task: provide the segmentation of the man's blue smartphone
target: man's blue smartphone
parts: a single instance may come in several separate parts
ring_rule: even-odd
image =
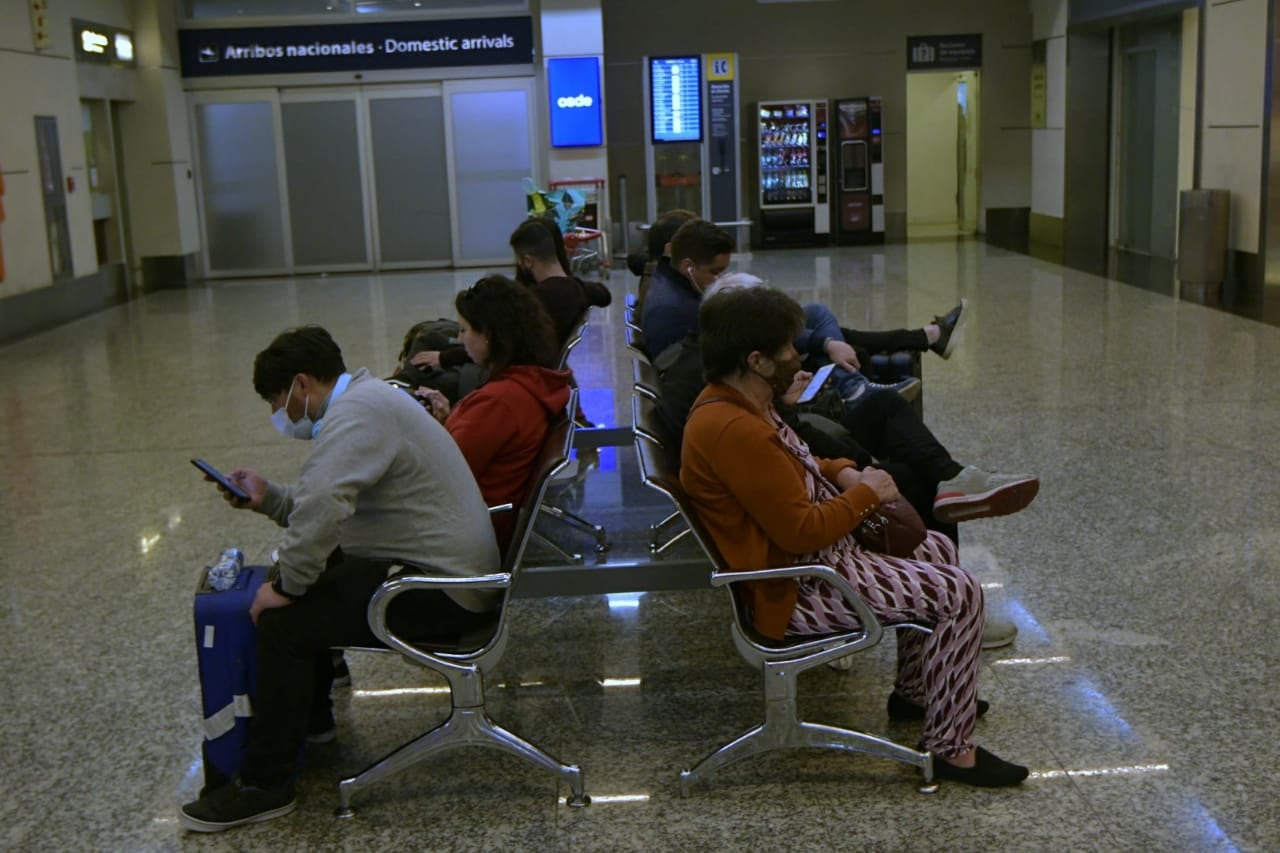
[[[221,486],[238,499],[245,501],[249,500],[250,496],[211,465],[202,459],[191,459],[192,464],[207,475],[212,478]]]

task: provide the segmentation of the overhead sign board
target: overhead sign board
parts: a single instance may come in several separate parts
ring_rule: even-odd
[[[182,75],[188,77],[358,71],[434,67],[528,64],[533,61],[533,28],[530,16],[468,19],[384,22],[277,27],[262,27],[179,30]]]
[[[907,36],[907,71],[980,69],[982,65],[982,34],[971,34],[928,36]]]
[[[700,56],[650,58],[649,76],[652,137],[653,143],[676,142],[701,142],[701,93]]]
[[[735,76],[736,54],[728,53],[714,53],[705,55],[706,74],[709,81],[732,81]]]
[[[600,81],[600,62],[598,57],[576,57],[572,58],[555,58],[547,60],[547,78],[551,141],[552,147],[574,147],[597,146],[603,144],[603,117]]]
[[[132,67],[136,65],[134,50],[134,39],[132,31],[72,18],[72,32],[75,52],[78,61],[87,61]]]

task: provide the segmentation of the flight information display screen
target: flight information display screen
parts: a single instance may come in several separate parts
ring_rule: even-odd
[[[701,97],[700,58],[696,56],[682,57],[650,58],[649,74],[652,136],[653,143],[674,142],[701,142]]]

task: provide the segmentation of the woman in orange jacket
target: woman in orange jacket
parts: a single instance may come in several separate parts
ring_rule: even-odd
[[[923,746],[940,759],[934,765],[938,776],[984,787],[1018,784],[1028,775],[1027,768],[1004,761],[972,743],[975,719],[988,705],[975,697],[985,602],[977,581],[960,567],[954,542],[933,530],[909,560],[863,550],[851,534],[869,513],[900,496],[890,475],[874,467],[859,471],[851,460],[818,460],[773,409],[773,400],[788,391],[801,365],[792,342],[803,323],[803,309],[783,293],[766,287],[730,288],[704,299],[700,311],[700,344],[708,385],[696,401],[683,435],[681,481],[716,544],[731,567],[752,569],[814,563],[828,564],[845,576],[885,625],[912,623],[931,628],[929,635],[909,630],[898,636],[898,674],[887,708],[892,719],[924,719]],[[822,582],[786,579],[753,584],[747,591],[756,629],[773,638],[843,630],[858,624],[839,593]]]

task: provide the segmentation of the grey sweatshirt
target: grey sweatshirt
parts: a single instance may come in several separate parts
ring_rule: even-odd
[[[325,409],[321,426],[295,487],[271,483],[259,510],[287,530],[278,554],[282,588],[291,595],[302,595],[323,571],[328,557],[337,546],[351,556],[391,560],[409,560],[450,576],[476,576],[500,571],[500,557],[488,511],[472,473],[451,435],[410,396],[361,370],[356,371],[347,389]],[[448,593],[460,606],[478,613],[496,606],[501,593],[482,591]]]

